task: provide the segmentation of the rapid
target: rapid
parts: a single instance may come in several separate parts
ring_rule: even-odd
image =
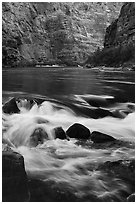
[[[29,179],[32,181],[38,181],[42,192],[42,201],[100,201],[125,201],[126,197],[132,193],[134,188],[134,178],[126,179],[126,175],[122,172],[125,168],[125,174],[129,171],[128,164],[133,162],[135,158],[135,104],[133,100],[118,100],[117,96],[105,94],[94,94],[84,93],[78,94],[70,94],[57,97],[54,97],[23,92],[13,92],[5,90],[3,93],[3,105],[13,97],[16,97],[16,103],[20,112],[9,114],[3,112],[2,119],[3,138],[9,143],[12,149],[20,153],[24,157],[25,169]],[[56,127],[62,127],[65,132],[73,123],[80,123],[89,129],[91,133],[97,131],[114,137],[119,142],[113,143],[108,143],[96,144],[91,140],[79,140],[75,138],[70,138],[67,140],[56,139],[54,131]],[[31,140],[34,131],[39,128],[46,133],[46,138],[34,146]],[[127,86],[131,86],[130,82]],[[35,182],[33,184],[35,187]]]

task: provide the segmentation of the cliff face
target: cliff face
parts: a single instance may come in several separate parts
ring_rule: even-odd
[[[111,25],[107,27],[106,31],[104,44],[104,48],[101,50],[98,49],[94,54],[94,55],[89,58],[87,62],[95,66],[101,65],[110,66],[121,66],[125,67],[134,68],[135,60],[135,3],[133,2],[129,3],[128,1],[128,3],[124,3],[124,5],[122,6],[120,14],[118,18],[114,21],[113,21]]]
[[[121,11],[118,19],[117,19],[106,29],[106,33],[105,38],[104,47],[108,47],[115,46],[125,43],[127,43],[126,44],[130,42],[134,44],[135,42],[135,3],[133,2],[131,3],[125,3],[121,9]]]
[[[94,52],[98,47],[103,48],[103,41],[106,27],[118,16],[122,3],[116,3],[94,2],[88,3],[82,2],[80,3],[76,2],[72,2],[62,3],[56,2],[51,3],[47,2],[26,3],[8,2],[3,2],[2,7],[2,23],[3,65],[7,65],[12,66],[35,64],[39,63],[54,64],[58,63],[70,65],[83,63],[87,58],[90,53]]]

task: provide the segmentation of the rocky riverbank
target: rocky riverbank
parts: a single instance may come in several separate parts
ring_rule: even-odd
[[[5,140],[3,140],[3,144],[2,161],[2,201],[5,202],[25,202],[29,200],[30,194],[29,196],[28,182],[27,173],[26,175],[24,164],[24,160],[23,156],[16,152],[11,149],[9,145],[9,142]]]
[[[93,195],[88,198],[83,198],[81,199],[77,197],[73,191],[65,189],[64,186],[57,184],[53,181],[49,181],[45,182],[39,179],[36,179],[26,174],[24,166],[24,161],[23,157],[19,153],[15,152],[9,148],[3,151],[2,156],[2,175],[3,173],[2,182],[2,201],[5,202],[49,202],[74,202],[78,201],[79,202],[83,201],[84,202],[88,200],[93,202],[100,202],[104,201],[104,200]],[[109,161],[99,165],[93,165],[89,168],[95,171],[102,171],[111,176],[116,176],[124,182],[130,187],[130,192],[126,193],[125,194],[124,189],[121,197],[121,201],[128,202],[135,202],[135,179],[134,181],[135,175],[135,160],[120,160],[112,162]],[[128,179],[126,178],[128,174]]]

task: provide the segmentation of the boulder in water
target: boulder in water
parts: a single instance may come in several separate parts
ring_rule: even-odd
[[[33,99],[23,98],[17,98],[16,101],[17,105],[21,112],[24,108],[26,110],[30,110],[35,103],[36,105],[36,103]]]
[[[2,154],[2,201],[5,202],[24,202],[29,200],[29,196],[28,185],[27,177],[24,166],[24,158],[20,154],[8,149],[8,151],[3,151]]]
[[[38,145],[39,144],[45,143],[43,142],[45,141],[43,140],[48,139],[48,135],[43,129],[39,127],[40,128],[36,128],[30,137],[29,145],[34,147]]]
[[[107,97],[106,95],[106,97],[94,95],[85,95],[81,97],[84,98],[91,106],[96,107],[109,107],[107,106],[114,103],[114,98],[110,96]]]
[[[65,131],[61,128],[63,127],[56,127],[55,129],[54,127],[55,135],[55,140],[56,138],[63,139],[61,140],[67,139]]]
[[[112,110],[113,117],[120,118],[122,119],[126,117],[128,113],[127,114],[123,111],[119,110],[114,110],[113,112]]]
[[[90,135],[90,130],[86,127],[81,124],[77,123],[74,124],[68,128],[68,130],[66,132],[67,136],[71,138],[82,139],[89,139]]]
[[[108,135],[97,131],[93,131],[90,137],[91,140],[95,143],[102,143],[115,141],[116,139],[111,136]]]
[[[5,103],[2,108],[3,112],[8,114],[15,113],[19,113],[20,111],[16,103],[16,99],[14,98],[12,98],[12,99]]]

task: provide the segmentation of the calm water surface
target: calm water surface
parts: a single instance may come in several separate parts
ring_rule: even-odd
[[[83,94],[104,95],[112,95],[118,98],[116,99],[122,101],[134,102],[135,98],[135,86],[134,84],[135,80],[134,76],[134,72],[106,71],[107,72],[101,71],[93,71],[89,69],[65,68],[25,68],[21,69],[17,69],[3,70],[2,76],[3,94],[13,92],[18,92],[30,94],[36,94],[44,96],[47,96],[55,98],[76,94],[80,94],[85,95]]]

